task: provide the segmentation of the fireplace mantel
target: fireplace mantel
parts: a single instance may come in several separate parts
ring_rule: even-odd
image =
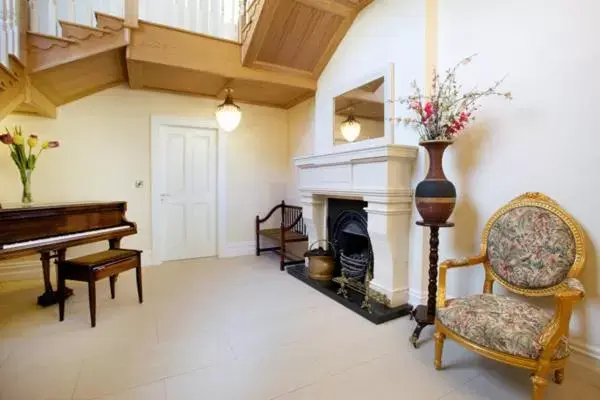
[[[416,146],[393,145],[383,145],[298,157],[293,160],[299,169],[299,189],[302,197],[303,217],[307,227],[310,244],[317,239],[327,239],[326,220],[327,216],[326,201],[327,197],[355,198],[367,201],[368,229],[374,253],[374,276],[370,287],[387,296],[392,306],[404,305],[408,300],[408,260],[409,236],[412,208],[412,193],[411,186],[413,167],[419,150]]]
[[[414,146],[392,145],[380,145],[380,146],[341,151],[333,153],[302,156],[294,159],[295,165],[300,169],[299,178],[299,189],[302,194],[317,194],[359,197],[382,197],[398,198],[403,201],[411,199],[412,193],[410,183],[413,165],[418,153],[418,148]]]

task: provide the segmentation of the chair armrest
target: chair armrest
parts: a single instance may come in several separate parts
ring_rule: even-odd
[[[277,210],[283,207],[283,204],[278,204],[270,210],[264,218],[260,218],[260,217],[258,214],[256,217],[257,224],[260,224],[266,222],[275,212]]]
[[[572,313],[573,306],[585,297],[585,289],[579,280],[575,278],[566,278],[564,287],[555,294],[556,304],[554,317],[542,331],[539,341],[543,349],[540,358],[550,359],[553,355],[554,350],[563,336],[568,336],[570,320]]]
[[[452,268],[465,267],[477,265],[483,263],[488,258],[484,255],[478,255],[478,256],[466,258],[446,260],[439,265],[439,278],[437,296],[437,308],[441,308],[445,306],[446,300],[446,274],[448,269]]]

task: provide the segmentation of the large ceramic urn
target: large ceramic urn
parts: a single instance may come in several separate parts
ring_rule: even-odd
[[[451,140],[431,140],[418,143],[427,150],[429,155],[429,169],[426,178],[417,185],[415,193],[416,206],[419,213],[425,223],[445,223],[453,212],[456,200],[456,191],[454,186],[451,182],[447,180],[443,170],[443,155],[446,148],[454,142]]]

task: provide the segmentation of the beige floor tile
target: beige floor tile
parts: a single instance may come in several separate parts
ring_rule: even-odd
[[[17,372],[9,369],[7,374],[0,373],[1,382],[0,386],[3,399],[18,400],[64,400],[71,399],[81,366],[81,362],[72,362],[70,363],[63,363],[53,366],[33,368]]]
[[[134,274],[122,274],[117,285],[117,298],[111,301],[106,280],[98,284],[98,326],[90,329],[86,285],[72,283],[76,295],[68,300],[65,322],[58,323],[56,306],[42,309],[34,305],[42,282],[5,282],[0,292],[0,400],[49,398],[54,399],[142,399],[263,400],[332,399],[399,398],[459,400],[529,398],[530,385],[527,372],[506,367],[468,352],[449,340],[445,346],[443,371],[433,370],[432,328],[428,328],[422,333],[423,346],[413,349],[408,340],[415,323],[404,318],[376,326],[279,270],[277,257],[250,257],[229,259],[208,259],[166,263],[159,267],[144,269],[144,305],[137,304]],[[573,365],[568,367],[564,387],[550,384],[547,399],[554,400],[573,398],[583,400],[600,398],[597,374]]]
[[[164,381],[161,380],[150,384],[141,386],[118,393],[98,398],[96,400],[166,400],[166,395]]]
[[[123,349],[115,353],[107,349],[107,355],[90,358],[84,361],[81,370],[74,394],[74,399],[87,399],[120,392],[130,388],[151,383],[164,378],[168,376],[168,363],[155,346],[154,348],[130,350]]]

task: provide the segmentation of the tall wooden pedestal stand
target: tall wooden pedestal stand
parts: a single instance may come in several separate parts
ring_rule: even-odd
[[[434,324],[436,310],[438,262],[439,228],[448,227],[453,227],[454,223],[449,222],[445,223],[429,223],[418,220],[417,225],[422,226],[429,227],[430,232],[429,272],[428,298],[427,306],[421,305],[414,308],[411,313],[411,317],[416,320],[417,325],[410,339],[411,342],[416,349],[418,347],[417,343],[422,330],[427,326]]]

